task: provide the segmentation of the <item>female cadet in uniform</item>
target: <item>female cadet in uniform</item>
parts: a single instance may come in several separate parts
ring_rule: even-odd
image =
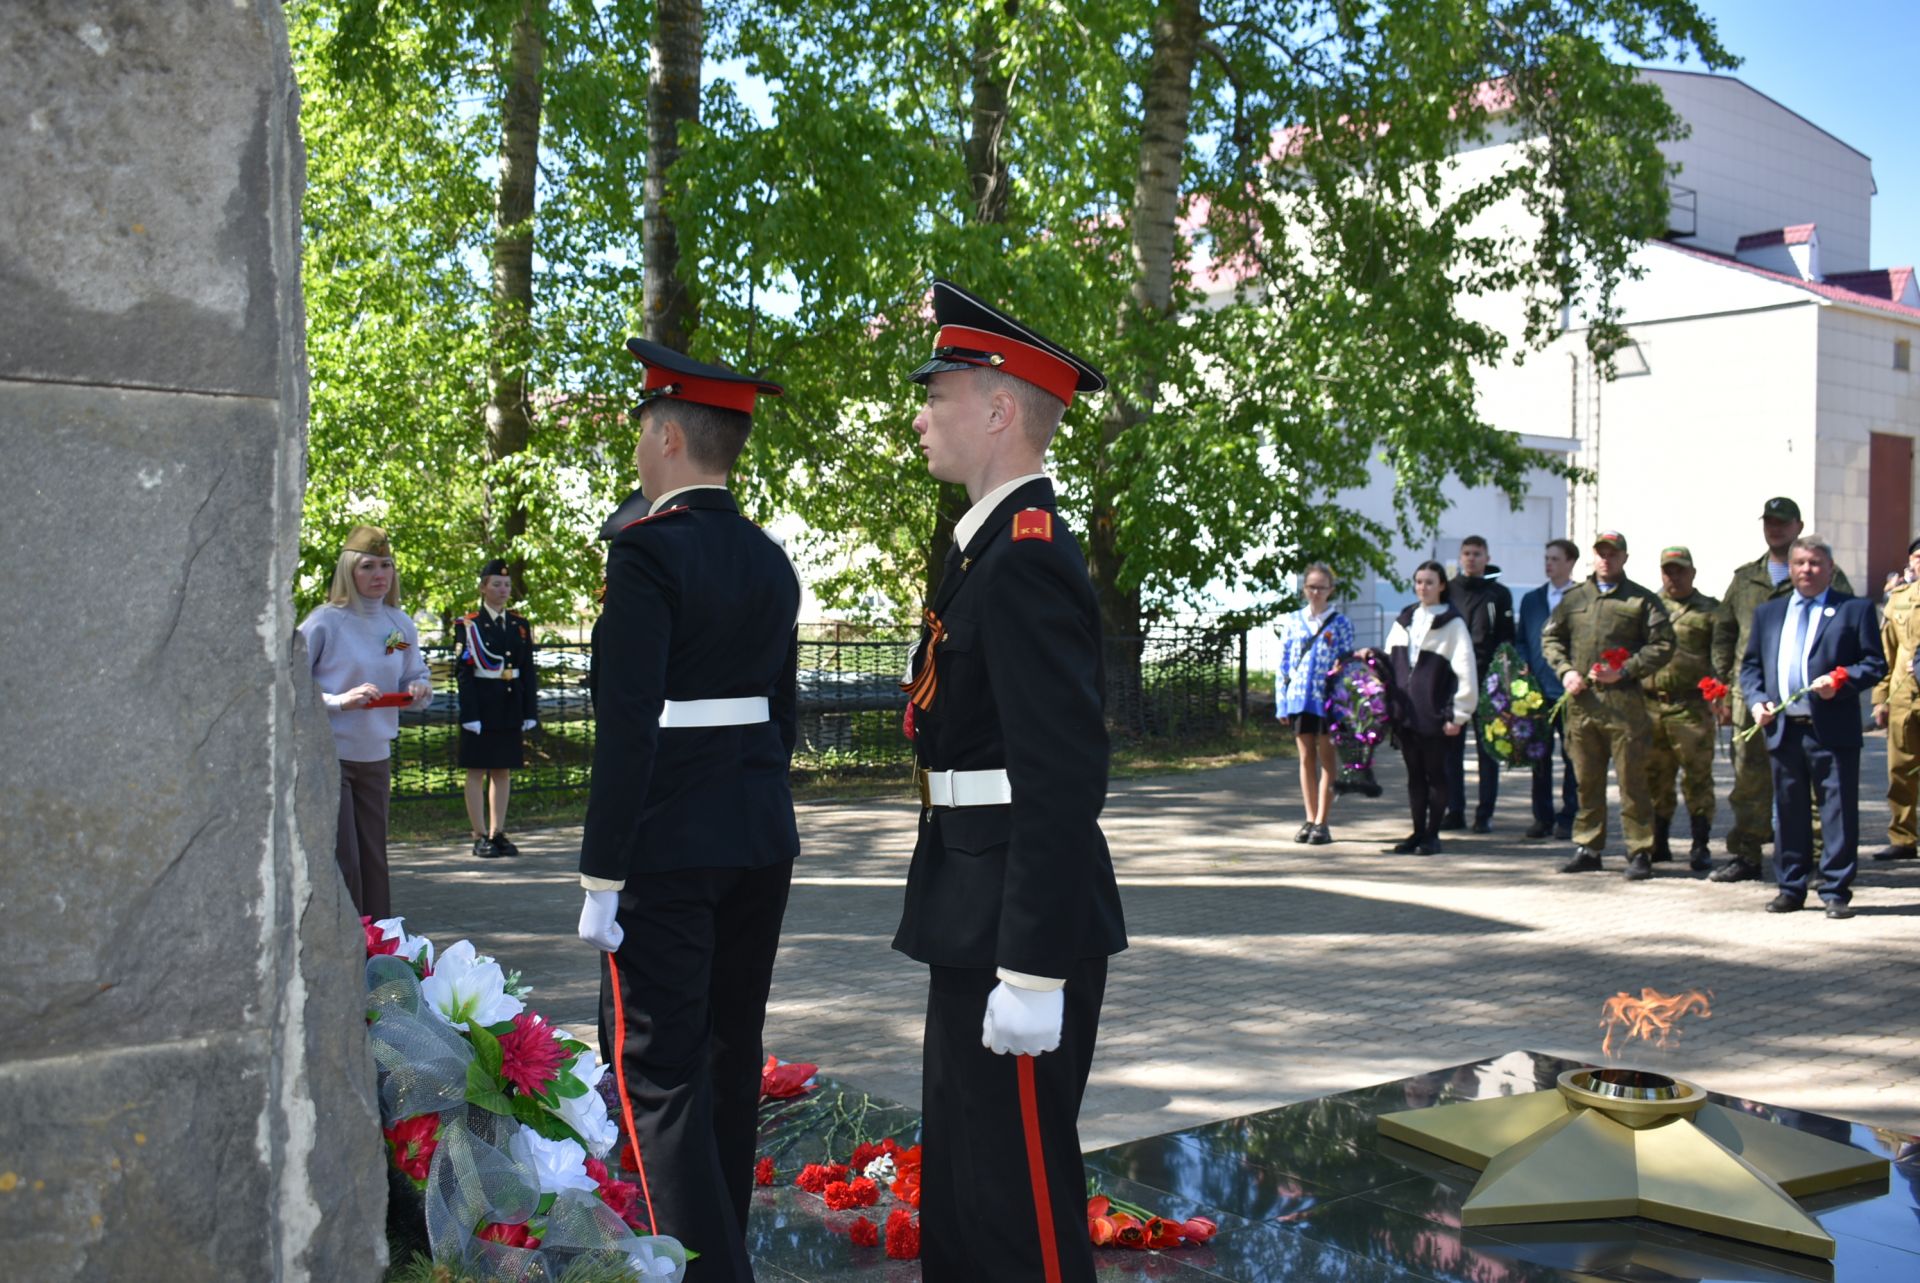
[[[506,607],[513,587],[504,561],[494,558],[480,570],[481,608],[461,618],[458,625],[460,648],[455,667],[460,719],[459,764],[466,769],[465,799],[473,837],[472,855],[486,859],[519,854],[504,832],[512,771],[523,764],[522,735],[536,726],[536,680],[529,623]]]
[[[337,561],[327,601],[298,625],[307,645],[313,676],[329,715],[340,768],[340,803],[335,855],[357,912],[377,920],[391,916],[386,846],[391,775],[391,742],[398,734],[398,708],[391,705],[369,707],[381,696],[405,691],[411,708],[422,708],[431,698],[431,685],[413,621],[399,606],[400,581],[385,531],[365,525],[353,528]]]

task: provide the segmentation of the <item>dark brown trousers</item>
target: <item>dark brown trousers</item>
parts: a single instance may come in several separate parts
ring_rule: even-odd
[[[390,760],[363,762],[340,761],[341,788],[336,849],[336,859],[358,914],[378,920],[392,917],[387,851],[391,767]]]

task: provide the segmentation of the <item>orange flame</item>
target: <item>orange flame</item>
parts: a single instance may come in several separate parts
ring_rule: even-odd
[[[1611,1056],[1614,1037],[1619,1034],[1623,1043],[1637,1039],[1655,1042],[1657,1046],[1665,1046],[1671,1037],[1677,1037],[1677,1025],[1683,1017],[1694,1014],[1710,1019],[1710,994],[1695,990],[1668,996],[1651,987],[1644,987],[1637,998],[1623,991],[1604,1001],[1601,1027],[1605,1032],[1602,1051],[1604,1056]]]

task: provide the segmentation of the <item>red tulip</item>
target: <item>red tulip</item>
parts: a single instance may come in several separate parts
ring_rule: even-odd
[[[1112,1219],[1103,1215],[1089,1217],[1088,1225],[1090,1240],[1095,1247],[1109,1246],[1115,1239],[1117,1231]]]
[[[1217,1232],[1217,1224],[1209,1218],[1195,1216],[1188,1219],[1182,1227],[1182,1233],[1187,1240],[1197,1245],[1207,1243]]]
[[[1106,1216],[1111,1207],[1111,1201],[1106,1195],[1098,1195],[1088,1199],[1087,1213],[1090,1218]]]

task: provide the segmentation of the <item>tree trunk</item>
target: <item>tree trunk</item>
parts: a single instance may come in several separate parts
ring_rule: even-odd
[[[1143,125],[1130,224],[1133,277],[1129,301],[1117,320],[1120,333],[1165,322],[1172,313],[1172,284],[1182,169],[1190,122],[1193,76],[1203,24],[1198,0],[1170,0],[1155,16],[1152,29],[1153,49],[1143,94]],[[1090,524],[1090,570],[1100,605],[1104,630],[1111,638],[1138,639],[1142,630],[1140,590],[1120,586],[1126,552],[1120,547],[1115,509],[1121,479],[1115,473],[1110,451],[1121,435],[1152,412],[1160,392],[1158,374],[1148,364],[1137,388],[1113,388],[1103,425]],[[1123,727],[1145,730],[1140,700],[1140,645],[1136,642],[1115,647],[1109,674],[1109,714]]]
[[[489,363],[489,398],[486,409],[487,461],[494,464],[527,448],[531,426],[529,377],[533,291],[533,221],[542,109],[543,39],[533,0],[524,0],[520,15],[513,25],[509,43],[508,74],[502,104],[502,137],[491,276],[493,319]],[[510,545],[525,533],[527,513],[520,498],[497,500],[490,490],[487,500],[488,536],[497,545]],[[523,556],[515,550],[509,570],[517,581],[523,570]]]
[[[659,0],[651,49],[647,106],[648,162],[644,198],[644,338],[684,353],[697,320],[697,306],[681,272],[677,229],[666,210],[671,169],[681,152],[681,124],[698,121],[704,37],[703,0]]]
[[[1004,21],[997,20],[991,10],[980,12],[972,29],[972,117],[965,152],[974,223],[1003,224],[1008,216],[1009,172],[1001,149],[1009,117],[1011,74],[1005,63],[1004,34],[1018,14],[1018,0],[1008,0],[1000,7]],[[946,558],[952,546],[955,526],[970,504],[963,488],[944,483],[937,494],[936,523],[930,542],[926,570],[927,597],[931,600],[938,587]]]

